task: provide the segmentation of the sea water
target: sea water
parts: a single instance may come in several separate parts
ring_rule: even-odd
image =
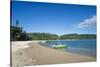
[[[82,55],[94,57],[96,57],[96,39],[77,39],[73,40],[50,40],[46,41],[46,46],[50,48],[52,48],[52,45],[56,44],[60,45],[58,44],[63,44],[68,46],[68,48],[58,49],[56,50],[62,50],[63,51],[72,53]]]

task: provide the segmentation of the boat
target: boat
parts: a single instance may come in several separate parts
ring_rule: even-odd
[[[52,48],[58,49],[61,48],[67,48],[69,46],[62,44],[57,44],[59,45],[55,44],[57,45],[52,45]]]

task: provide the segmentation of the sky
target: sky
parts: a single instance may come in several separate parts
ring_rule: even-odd
[[[15,25],[16,24],[16,20],[20,21],[19,22],[19,25],[22,26],[24,31],[29,32],[40,32],[51,33],[60,35],[67,34],[71,34],[75,33],[80,34],[96,34],[96,6],[82,5],[66,4],[50,3],[37,2],[33,2],[17,1],[12,1],[11,11],[11,15],[12,25]]]

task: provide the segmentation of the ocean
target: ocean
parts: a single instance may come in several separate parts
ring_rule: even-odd
[[[68,46],[68,48],[58,49],[56,50],[59,50],[72,53],[82,55],[88,56],[96,58],[96,39],[76,39],[72,40],[50,40],[46,41],[46,47],[52,48],[52,45],[57,44],[63,44]]]

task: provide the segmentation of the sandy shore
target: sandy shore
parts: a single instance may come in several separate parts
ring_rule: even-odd
[[[66,52],[55,50],[57,49],[46,48],[48,47],[41,46],[36,42],[32,42],[32,41],[30,42],[13,42],[12,45],[12,67],[21,67],[26,66],[37,65],[50,64],[69,63],[85,62],[96,61],[96,58],[95,58],[84,56],[79,55]]]

